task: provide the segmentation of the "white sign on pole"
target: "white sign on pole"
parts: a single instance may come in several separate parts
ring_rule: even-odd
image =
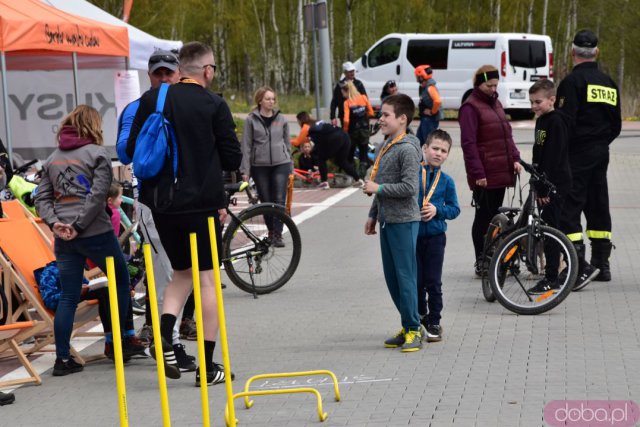
[[[122,113],[123,109],[131,102],[137,99],[141,96],[140,89],[140,84],[137,70],[123,70],[114,72],[115,76],[114,80],[115,86],[115,102],[118,117]]]

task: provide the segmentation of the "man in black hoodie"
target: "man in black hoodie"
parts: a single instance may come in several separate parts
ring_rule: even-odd
[[[189,233],[197,233],[205,342],[206,384],[211,385],[223,382],[226,377],[221,366],[213,362],[213,353],[218,330],[217,307],[213,278],[211,253],[208,237],[208,216],[215,219],[219,254],[221,239],[220,222],[224,220],[225,197],[222,171],[235,171],[240,165],[242,156],[240,146],[235,133],[235,126],[229,108],[222,98],[206,89],[213,80],[216,69],[213,53],[210,47],[197,41],[183,45],[179,57],[181,81],[169,88],[163,112],[175,131],[177,142],[178,168],[176,178],[168,181],[162,176],[141,182],[140,200],[151,208],[160,239],[174,270],[172,281],[166,286],[160,327],[167,375],[171,378],[180,378],[180,372],[176,365],[174,352],[171,345],[172,333],[177,317],[192,289],[192,280]],[[155,111],[159,90],[153,89],[142,96],[127,144],[127,156],[132,157],[135,150],[136,139],[146,119]],[[196,371],[196,385],[201,386],[199,371]],[[153,348],[150,354],[155,355]]]

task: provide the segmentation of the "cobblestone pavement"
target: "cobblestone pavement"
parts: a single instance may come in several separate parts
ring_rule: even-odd
[[[640,400],[640,317],[637,313],[640,302],[640,222],[637,214],[640,204],[637,187],[640,180],[640,130],[628,130],[613,144],[609,177],[616,250],[612,254],[612,283],[595,283],[572,295],[553,311],[537,316],[516,316],[497,303],[487,304],[482,297],[479,280],[473,279],[473,253],[470,236],[472,214],[460,148],[454,147],[445,168],[456,180],[463,214],[450,224],[444,274],[443,342],[427,344],[421,352],[405,354],[382,346],[382,341],[400,325],[384,283],[377,237],[363,236],[363,226],[371,199],[356,191],[346,190],[350,195],[299,225],[303,239],[302,262],[292,281],[278,292],[255,299],[230,285],[225,294],[231,361],[236,376],[234,391],[239,391],[250,376],[261,373],[322,369],[334,370],[340,381],[342,400],[335,403],[328,380],[308,377],[283,380],[260,380],[253,384],[256,389],[273,389],[310,384],[317,386],[323,396],[328,420],[319,424],[312,395],[257,396],[252,410],[247,410],[236,400],[237,416],[242,426],[543,426],[543,406],[554,399],[591,399]],[[45,372],[42,386],[16,389],[16,403],[0,408],[0,426],[110,426],[118,424],[114,370],[108,362],[89,364],[82,373],[55,379]],[[130,426],[160,426],[161,417],[155,368],[152,359],[128,363],[126,370]],[[173,426],[201,426],[200,391],[194,387],[194,376],[191,372],[179,380],[168,380]],[[210,388],[212,425],[222,426],[225,391],[222,385]],[[515,134],[524,159],[530,159],[532,130],[516,130]],[[341,190],[317,191],[324,198],[337,195]],[[194,342],[187,342],[189,353],[196,354]],[[451,129],[455,141],[459,141],[459,131]],[[86,350],[100,351],[100,342]]]

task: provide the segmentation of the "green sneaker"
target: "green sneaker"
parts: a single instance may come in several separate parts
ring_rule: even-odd
[[[402,344],[402,352],[412,352],[420,350],[422,347],[422,333],[419,331],[408,331],[404,337],[404,344]]]
[[[405,335],[406,333],[404,328],[403,328],[392,337],[388,339],[384,342],[384,346],[387,348],[396,348],[402,346],[405,342]]]

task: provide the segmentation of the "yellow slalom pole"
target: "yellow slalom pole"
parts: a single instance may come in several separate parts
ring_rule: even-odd
[[[228,425],[231,427],[236,427],[235,409],[231,375],[231,368],[229,356],[225,315],[220,275],[219,258],[217,247],[217,236],[215,230],[215,225],[213,217],[209,217],[208,222],[214,277],[216,297],[218,311],[219,327],[221,346],[225,376],[225,382],[227,397],[227,404],[229,416]]]
[[[169,406],[165,372],[164,365],[164,358],[159,318],[153,266],[150,245],[146,242],[143,246],[143,250],[145,262],[147,287],[149,295],[149,301],[151,313],[154,342],[156,343],[155,348],[159,389],[160,395],[163,423],[164,427],[169,427],[171,423]]]
[[[210,427],[208,388],[206,369],[206,364],[204,344],[204,333],[202,311],[202,305],[198,258],[197,243],[197,237],[195,233],[190,233],[190,240],[192,265],[193,285],[195,309],[197,336],[198,358],[200,364],[199,368],[200,372],[200,384],[202,404],[203,422],[204,427]]]
[[[120,427],[128,427],[128,414],[123,359],[120,321],[119,317],[117,291],[116,286],[116,277],[113,257],[107,257],[106,260],[110,311],[112,326],[112,331],[114,350],[114,356],[117,387],[117,395],[119,407],[120,423]]]

